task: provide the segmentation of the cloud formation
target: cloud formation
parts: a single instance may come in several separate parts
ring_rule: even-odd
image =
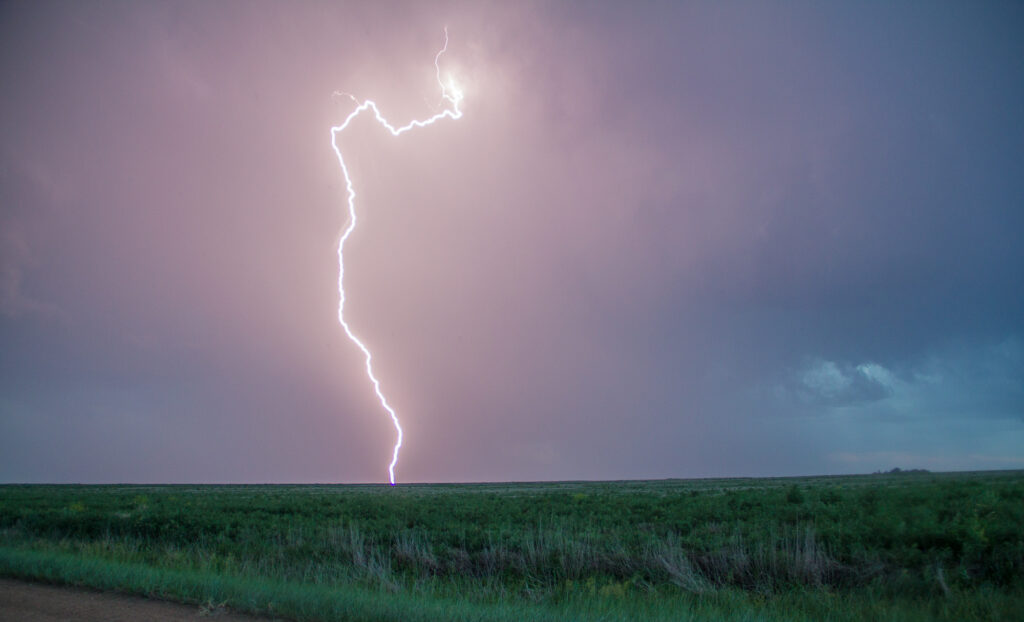
[[[432,60],[446,24],[453,38],[445,61],[466,91],[462,121],[393,141],[370,122],[350,128],[344,145],[364,211],[346,258],[351,324],[374,350],[380,376],[407,429],[399,481],[546,479],[795,474],[890,468],[897,456],[922,457],[956,468],[1002,468],[1022,454],[1024,291],[1019,286],[1024,193],[1024,86],[1018,76],[1022,8],[965,5],[805,6],[423,3],[300,5],[255,2],[119,4],[5,4],[0,22],[0,121],[0,479],[11,481],[382,481],[394,437],[368,388],[358,355],[336,325],[336,245],[344,220],[342,181],[328,133],[351,109],[338,90],[374,99],[391,119],[412,119],[437,106]]]
[[[842,369],[833,361],[817,361],[804,370],[800,378],[801,388],[800,397],[808,402],[836,406],[843,406],[876,401],[892,396],[895,388],[892,373],[884,367],[875,363],[864,363]]]

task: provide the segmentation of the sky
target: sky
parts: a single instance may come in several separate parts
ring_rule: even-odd
[[[432,62],[448,31],[451,39],[440,69],[463,89],[462,116],[394,138],[362,116],[338,138],[357,191],[358,226],[346,246],[346,320],[374,352],[375,370],[406,431],[396,474],[399,482],[673,478],[863,473],[900,467],[951,470],[1024,468],[1024,5],[1011,2],[610,2],[6,2],[0,10],[0,482],[385,482],[395,432],[365,376],[362,357],[337,324],[337,244],[346,221],[344,182],[329,136],[361,99],[371,99],[397,124],[443,110]]]

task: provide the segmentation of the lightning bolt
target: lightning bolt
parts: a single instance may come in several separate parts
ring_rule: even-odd
[[[372,355],[369,349],[354,333],[344,317],[346,295],[344,287],[344,246],[355,228],[357,220],[355,201],[356,195],[352,179],[337,143],[337,136],[346,129],[355,118],[365,111],[371,110],[375,118],[391,135],[396,137],[414,128],[426,127],[446,117],[456,121],[463,116],[459,106],[464,94],[450,77],[447,86],[442,79],[439,63],[448,46],[448,33],[445,27],[445,43],[434,59],[437,82],[441,89],[443,100],[451,104],[442,111],[424,120],[414,120],[401,127],[395,127],[381,114],[375,102],[367,99],[357,106],[340,125],[331,127],[331,143],[344,176],[347,192],[348,223],[341,236],[338,248],[339,275],[338,280],[339,299],[338,319],[347,336],[363,353],[365,360],[365,369],[380,403],[391,419],[397,434],[391,461],[388,468],[390,484],[395,485],[394,471],[403,441],[403,431],[397,415],[382,392],[381,384],[372,369]],[[349,95],[354,101],[359,102],[353,96]]]

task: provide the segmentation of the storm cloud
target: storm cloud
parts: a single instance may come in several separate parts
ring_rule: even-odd
[[[362,360],[336,324],[336,245],[344,220],[344,186],[328,133],[354,105],[336,90],[375,100],[393,120],[426,116],[440,105],[431,63],[447,27],[452,40],[443,63],[465,90],[464,118],[392,139],[369,120],[355,124],[341,141],[359,193],[360,225],[346,249],[347,318],[374,351],[378,373],[406,428],[399,481],[449,481],[679,477],[860,472],[891,468],[980,469],[1024,466],[1024,128],[1024,9],[1013,4],[897,3],[878,5],[659,3],[104,3],[6,3],[0,12],[0,413],[0,479],[7,481],[379,482],[385,479],[393,431],[363,375]]]

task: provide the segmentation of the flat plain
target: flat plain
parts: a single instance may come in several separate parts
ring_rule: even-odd
[[[1024,607],[1024,470],[962,473],[904,472],[857,476],[592,482],[376,485],[16,485],[0,486],[0,576],[113,591],[293,620],[405,621],[458,620],[1016,620]]]

